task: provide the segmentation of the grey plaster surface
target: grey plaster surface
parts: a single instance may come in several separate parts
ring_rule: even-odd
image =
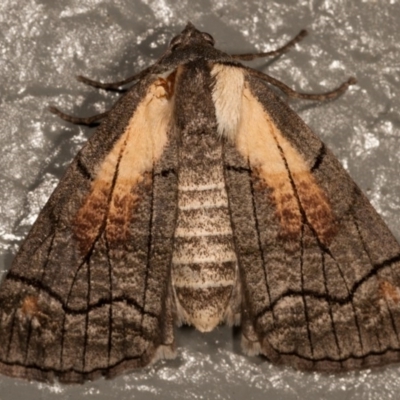
[[[6,271],[20,243],[74,155],[93,131],[61,121],[47,111],[47,105],[52,104],[79,116],[88,116],[105,110],[118,98],[117,94],[94,90],[74,81],[74,75],[81,74],[104,81],[120,80],[147,66],[161,55],[171,37],[180,31],[188,20],[214,36],[220,49],[233,53],[274,49],[292,37],[302,28],[308,28],[310,35],[292,51],[276,60],[252,62],[252,66],[283,81],[295,89],[307,92],[326,92],[354,74],[360,82],[337,100],[322,104],[292,100],[292,106],[332,149],[384,218],[395,235],[400,240],[400,116],[400,30],[400,0],[302,0],[298,1],[232,0],[203,1],[143,0],[65,0],[57,2],[50,0],[1,0],[0,8],[0,271]],[[188,328],[177,329],[178,356],[176,360],[160,362],[153,367],[121,376],[111,381],[100,380],[80,386],[51,385],[22,381],[0,376],[0,400],[17,399],[232,399],[310,399],[397,399],[400,386],[400,366],[336,375],[300,372],[271,365],[260,358],[244,356],[240,351],[239,338],[223,325],[210,334],[202,334]]]

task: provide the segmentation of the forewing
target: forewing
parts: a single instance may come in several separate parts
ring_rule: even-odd
[[[80,382],[103,375],[110,377],[124,370],[146,365],[157,357],[171,355],[173,350],[172,316],[169,298],[169,270],[175,221],[176,189],[175,157],[176,149],[170,130],[173,107],[173,94],[168,89],[167,80],[152,78],[141,81],[120,100],[75,159],[41,213],[15,259],[0,288],[0,372],[13,376],[42,380],[52,380],[55,376],[64,382]]]
[[[400,246],[382,220],[359,189],[333,155],[296,114],[261,82],[247,76],[243,86],[240,123],[225,146],[225,160],[226,180],[243,293],[242,323],[245,349],[250,353],[261,353],[274,362],[291,364],[300,368],[323,370],[343,370],[381,364],[400,359]]]

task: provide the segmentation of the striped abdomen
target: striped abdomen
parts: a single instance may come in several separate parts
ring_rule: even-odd
[[[178,216],[175,234],[175,245],[172,266],[172,283],[174,288],[179,322],[194,325],[199,331],[210,331],[221,322],[226,320],[231,323],[235,322],[236,297],[237,263],[234,247],[221,159],[222,144],[218,143],[215,147],[210,149],[198,159],[185,157],[185,152],[181,153],[178,193]]]

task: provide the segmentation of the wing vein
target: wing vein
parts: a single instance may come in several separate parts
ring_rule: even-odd
[[[361,329],[358,315],[353,301],[354,297],[355,291],[350,290],[346,281],[345,277],[341,268],[340,269],[340,264],[333,255],[329,249],[324,246],[325,250],[325,253],[329,255],[335,263],[335,264],[342,279],[344,283],[344,285],[348,294],[348,296],[351,296],[350,299],[349,303],[351,304],[352,311],[354,318],[355,323],[357,330],[361,351],[364,352],[364,345],[361,333]]]
[[[71,314],[79,315],[111,303],[123,302],[127,302],[128,304],[133,306],[142,312],[144,312],[150,316],[154,316],[154,314],[148,311],[144,311],[143,307],[138,304],[134,299],[123,296],[119,296],[112,299],[101,299],[96,302],[91,304],[86,308],[73,308],[69,306],[62,300],[61,296],[54,292],[47,286],[43,285],[41,281],[37,279],[23,277],[16,274],[10,272],[6,279],[24,283],[25,284],[33,287],[44,292],[61,304],[64,312]]]
[[[12,317],[9,339],[8,339],[6,355],[7,359],[9,359],[11,349],[11,345],[13,337],[14,328],[15,324],[16,314],[17,310],[15,309],[14,309]]]
[[[88,334],[89,318],[90,312],[87,312],[85,316],[84,338],[82,356],[82,370],[85,371],[86,363],[86,355],[88,343]],[[87,291],[86,300],[88,307],[90,303],[91,289],[91,277],[90,260],[87,264]]]
[[[108,219],[109,211],[109,206],[105,213],[101,224],[98,232],[86,255],[84,255],[82,263],[80,264],[75,272],[73,279],[67,298],[66,304],[67,306],[78,274],[82,267],[86,262],[87,268],[87,274],[88,286],[86,300],[87,298],[87,309],[85,321],[84,346],[82,354],[83,358],[83,369],[85,368],[85,364],[87,341],[87,332],[89,317],[90,293],[90,261],[95,247],[98,241],[103,234],[106,228]],[[123,154],[124,150],[126,146],[126,139],[124,144],[121,148],[116,165],[108,198],[108,204],[110,203],[112,198],[119,171],[119,167]],[[63,347],[64,339],[66,331],[65,327],[66,319],[66,313],[64,313],[62,328],[61,347],[61,365],[63,362]]]
[[[400,349],[395,348],[388,346],[384,349],[380,351],[372,351],[366,352],[361,355],[357,355],[352,353],[345,357],[341,358],[337,358],[328,356],[311,358],[304,355],[300,354],[295,351],[284,351],[276,349],[271,343],[271,347],[277,352],[283,355],[288,356],[295,356],[299,358],[313,363],[317,362],[330,361],[344,363],[349,360],[354,359],[359,360],[363,360],[369,356],[380,356],[385,354],[390,351],[398,353],[400,352]]]
[[[322,163],[324,159],[327,154],[327,150],[325,145],[323,142],[316,158],[315,159],[314,163],[310,170],[312,173],[316,171],[320,166]]]
[[[347,296],[342,298],[330,295],[323,294],[310,290],[300,291],[296,291],[291,289],[286,291],[283,293],[273,301],[272,301],[270,305],[266,307],[257,314],[257,318],[268,312],[272,310],[270,309],[275,307],[277,303],[287,297],[299,296],[303,296],[303,293],[307,296],[319,299],[323,299],[328,300],[335,303],[343,305],[351,301],[353,297],[359,286],[360,286],[382,269],[387,267],[389,263],[400,262],[400,254],[379,264],[375,265],[373,270],[366,276],[362,278],[353,285],[352,289]]]
[[[254,216],[256,232],[257,232],[257,242],[259,249],[263,267],[264,278],[268,296],[268,301],[271,306],[271,296],[269,284],[268,279],[267,267],[263,249],[261,241],[260,232],[260,228],[257,214],[257,210],[255,202],[255,196],[254,185],[249,173],[252,204],[253,216]],[[274,310],[275,309],[271,308],[272,318],[275,323],[275,315]],[[247,160],[248,165],[250,166],[250,160]]]
[[[329,298],[329,290],[327,282],[326,269],[325,257],[325,253],[321,251],[321,259],[323,276],[324,280],[324,284],[325,292],[328,296],[327,301],[329,309],[329,313],[331,324],[333,335],[334,333],[335,342],[338,352],[339,356],[341,356],[342,352],[339,342],[339,338],[338,338],[332,310],[332,306],[331,302]]]
[[[11,362],[0,358],[0,362],[6,365],[13,366],[23,367],[25,369],[33,368],[46,373],[52,372],[60,376],[65,375],[72,372],[77,374],[82,375],[82,371],[72,367],[67,369],[52,368],[44,367],[35,363],[26,364],[19,362]],[[142,355],[138,356],[124,357],[123,358],[109,367],[111,369],[116,367],[123,363],[135,360],[139,360],[142,356]],[[87,371],[83,373],[85,376],[89,376],[96,372],[106,370],[102,367],[98,367]]]
[[[113,312],[113,290],[112,269],[112,265],[110,255],[110,250],[109,243],[107,238],[105,238],[105,242],[107,258],[109,278],[109,290],[110,294],[109,295],[110,299],[108,321],[109,326],[108,333],[108,340],[107,359],[108,357],[107,363],[108,367],[110,365],[110,361],[112,345],[112,334]]]
[[[363,237],[361,233],[360,228],[354,215],[350,214],[352,215],[352,219],[355,226],[362,245],[365,253],[370,261],[370,266],[374,267],[369,251],[368,251]],[[388,312],[388,313],[391,323],[392,328],[396,336],[397,341],[400,345],[400,343],[399,333],[396,327],[394,317],[391,309],[386,297],[384,296],[383,295]],[[392,270],[390,270],[391,274],[392,276]]]
[[[310,327],[310,321],[309,317],[307,304],[306,299],[304,295],[302,295],[302,299],[304,310],[304,314],[306,325],[308,341],[309,341],[310,351],[313,358],[314,356],[314,348],[312,342],[311,332]],[[303,261],[304,251],[304,222],[306,222],[302,220],[301,228],[300,247],[300,270],[301,288],[302,293],[304,293],[304,286],[303,266],[304,259]]]
[[[154,166],[153,164],[151,181],[152,187],[151,191],[150,210],[148,230],[149,233],[147,247],[147,260],[145,276],[144,283],[143,296],[142,298],[143,310],[145,310],[146,304],[146,298],[148,287],[148,283],[149,273],[151,265],[151,261],[152,242],[153,238],[152,233],[153,224],[154,204]],[[142,335],[143,333],[143,322],[145,313],[142,313],[140,326]]]
[[[77,164],[77,168],[81,173],[83,177],[90,181],[93,181],[93,178],[91,174],[84,163],[82,161],[81,157],[78,156],[76,166]]]

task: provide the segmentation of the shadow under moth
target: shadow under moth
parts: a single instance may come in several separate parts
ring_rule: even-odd
[[[306,125],[267,85],[272,84],[290,97],[320,100],[335,98],[356,81],[352,78],[331,92],[319,95],[298,93],[269,76],[242,65],[240,61],[282,54],[306,35],[304,31],[280,49],[268,53],[229,55],[214,48],[214,38],[189,24],[171,42],[163,56],[151,66],[124,81],[106,84],[80,77],[81,81],[96,87],[113,90],[131,82],[135,82],[110,111],[87,119],[71,117],[52,107],[63,119],[88,125],[101,120],[99,128],[75,158],[36,221],[0,287],[0,373],[12,376],[43,381],[80,382],[102,376],[110,377],[175,355],[174,325],[188,324],[205,333],[224,322],[241,326],[243,351],[251,355],[261,354],[272,362],[309,370],[338,371],[379,365],[400,360],[400,246],[371,205],[334,156]]]

